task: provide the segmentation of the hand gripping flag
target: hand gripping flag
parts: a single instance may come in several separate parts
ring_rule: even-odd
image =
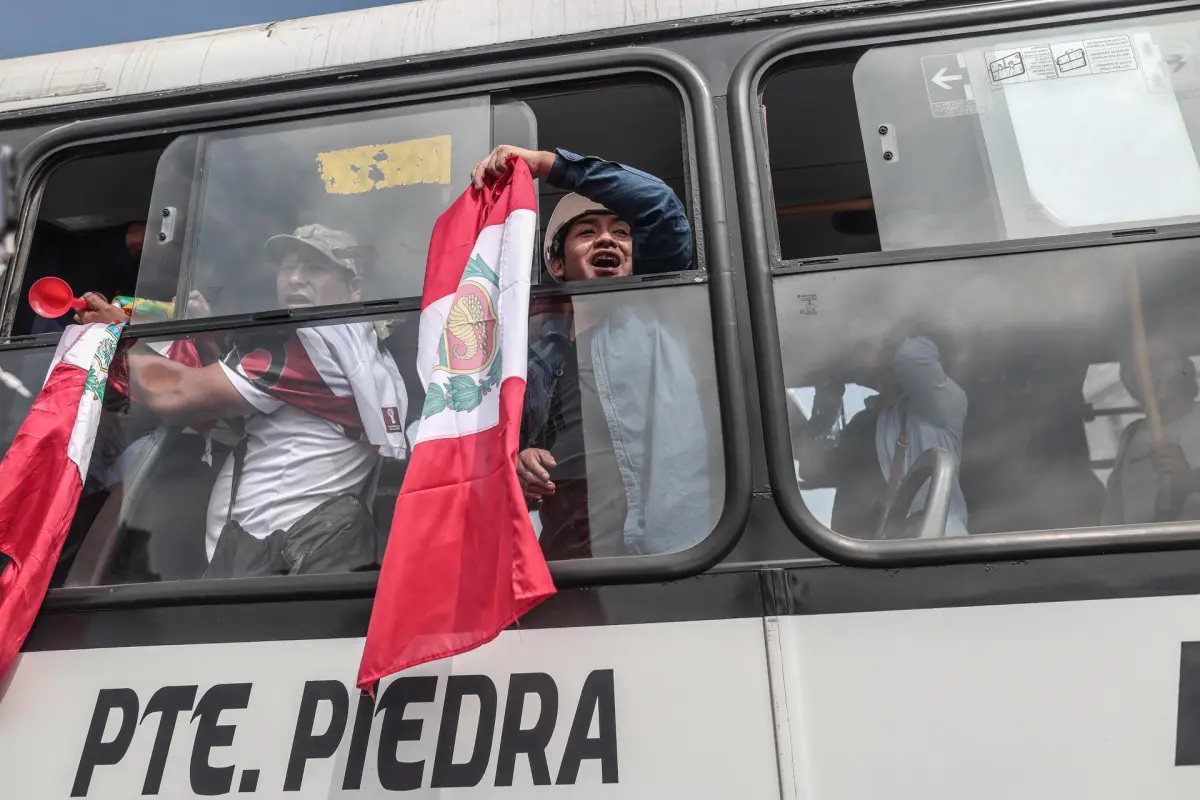
[[[121,325],[68,326],[62,337],[45,383],[0,465],[0,553],[8,559],[0,558],[0,677],[6,674],[26,638],[47,590],[81,494],[98,427],[109,366],[117,349]]]
[[[414,448],[397,503],[359,671],[358,687],[372,689],[378,679],[412,666],[461,653],[491,641],[510,624],[556,591],[532,527],[515,470],[527,364],[529,282],[537,221],[533,180],[524,162],[513,157],[506,174],[480,192],[470,188],[438,219],[432,234],[422,299],[417,366],[426,394]]]

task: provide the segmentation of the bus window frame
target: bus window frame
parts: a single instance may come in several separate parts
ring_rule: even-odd
[[[782,349],[777,320],[774,279],[778,276],[833,269],[886,266],[1051,249],[1197,236],[1200,227],[1193,223],[1129,231],[1109,231],[1041,239],[782,260],[775,230],[766,134],[760,109],[764,84],[783,61],[822,52],[926,41],[948,41],[993,32],[1002,26],[1009,33],[1109,19],[1135,19],[1157,14],[1200,9],[1198,0],[1174,3],[1101,0],[1028,0],[1001,6],[992,5],[913,12],[899,16],[823,24],[783,31],[756,44],[740,59],[731,76],[727,92],[735,186],[750,307],[750,323],[770,485],[779,512],[795,536],[823,558],[850,566],[875,568],[987,562],[995,560],[1195,548],[1200,542],[1200,523],[1185,522],[987,534],[935,539],[878,541],[857,539],[835,532],[818,521],[805,504],[795,476],[786,404]]]
[[[28,335],[15,337],[0,338],[0,366],[3,366],[3,356],[11,353],[25,351],[48,351],[52,356],[58,345],[60,338],[58,334],[49,333],[45,334]],[[34,387],[27,387],[32,391]]]
[[[552,285],[533,287],[533,297],[563,296],[674,285],[707,284],[723,444],[724,504],[714,529],[694,546],[678,553],[552,562],[549,567],[557,587],[668,581],[697,575],[717,564],[736,544],[749,519],[751,496],[749,410],[736,331],[733,266],[729,247],[714,98],[704,76],[690,60],[669,51],[645,46],[451,67],[463,57],[449,58],[446,70],[424,65],[420,72],[369,81],[151,110],[91,119],[54,130],[37,140],[22,155],[20,196],[24,199],[15,258],[4,283],[4,327],[10,326],[46,179],[63,159],[90,147],[112,147],[152,135],[197,133],[216,128],[240,127],[535,86],[563,85],[640,73],[673,88],[682,107],[685,138],[684,168],[697,188],[693,212],[698,248],[705,252],[705,268],[630,279],[595,281],[593,285]],[[50,610],[65,610],[372,596],[378,573],[207,580],[52,589],[44,606]],[[295,312],[286,310],[129,326],[125,335],[142,337],[247,328],[280,323],[356,317],[419,309],[420,298],[399,298]]]

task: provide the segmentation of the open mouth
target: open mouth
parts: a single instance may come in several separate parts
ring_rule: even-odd
[[[621,263],[620,257],[616,253],[603,252],[592,256],[591,263],[596,270],[603,271],[614,272],[620,269]]]
[[[288,294],[285,299],[288,307],[307,306],[312,304],[312,301],[306,296],[302,294]]]

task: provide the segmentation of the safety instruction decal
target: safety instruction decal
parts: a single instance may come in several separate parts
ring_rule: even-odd
[[[1037,44],[1014,48],[1003,48],[985,53],[988,76],[993,89],[1009,85],[1065,78],[1099,75],[1138,69],[1138,63],[1129,35],[1115,35],[1106,37],[1048,44]]]

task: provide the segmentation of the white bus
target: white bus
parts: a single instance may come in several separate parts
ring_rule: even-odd
[[[16,666],[0,680],[0,785],[8,798],[346,797],[801,798],[1194,798],[1200,789],[1200,456],[1195,362],[1200,349],[1200,1],[998,0],[988,3],[746,0],[423,0],[406,4],[205,34],[0,61],[0,142],[16,154],[7,225],[15,235],[0,315],[0,448],[10,444],[44,375],[62,327],[33,315],[24,297],[34,279],[56,274],[77,289],[166,300],[201,290],[212,312],[130,324],[129,342],[252,341],[346,320],[383,321],[417,421],[423,403],[413,363],[425,256],[433,220],[468,185],[471,167],[498,143],[598,156],[662,178],[684,204],[694,237],[691,269],[575,283],[536,280],[533,303],[642,310],[678,345],[672,369],[689,377],[710,507],[687,548],[645,556],[616,547],[593,515],[589,556],[550,562],[559,593],[488,646],[383,680],[374,699],[353,687],[376,584],[376,572],[205,580],[205,507],[231,441],[167,426],[112,391],[87,483],[53,586]],[[374,252],[374,273],[360,302],[296,311],[270,300],[258,262],[264,238],[316,220],[351,232]],[[383,552],[404,464],[383,463],[369,497]],[[674,476],[650,470],[635,490],[669,505]],[[405,166],[347,190],[381,153]],[[562,191],[540,182],[543,224]],[[140,460],[122,459],[132,442],[151,443]],[[901,361],[933,380],[916,387]]]

